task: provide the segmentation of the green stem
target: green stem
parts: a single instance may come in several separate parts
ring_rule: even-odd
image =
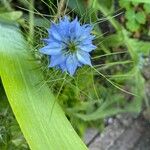
[[[101,12],[106,16],[107,20],[111,21],[110,22],[117,31],[120,31],[120,26],[116,20],[111,16],[108,16],[109,12],[109,11],[105,6],[98,4],[98,7]]]
[[[54,22],[56,22],[61,15],[62,13],[65,2],[65,0],[60,0],[59,4],[58,5],[58,10],[56,15],[54,19]]]
[[[30,41],[33,45],[34,33],[34,0],[30,0],[29,11],[30,9],[29,14],[29,36],[28,41]]]

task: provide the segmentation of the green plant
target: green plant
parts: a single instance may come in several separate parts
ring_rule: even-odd
[[[78,70],[75,76],[70,76],[58,70],[47,68],[47,58],[39,53],[39,49],[44,45],[41,40],[47,36],[47,29],[50,25],[50,21],[60,16],[60,12],[57,13],[56,1],[37,1],[35,8],[33,2],[18,0],[18,2],[21,6],[17,7],[18,11],[11,7],[10,1],[2,0],[2,5],[0,2],[0,29],[1,33],[0,38],[0,74],[7,97],[13,112],[21,129],[20,130],[10,109],[7,112],[8,102],[7,105],[0,99],[0,103],[3,109],[2,114],[6,111],[9,120],[10,117],[15,124],[0,124],[0,136],[1,141],[5,141],[5,145],[1,142],[0,148],[10,146],[12,149],[21,148],[29,149],[21,133],[22,131],[31,149],[61,149],[87,149],[86,147],[78,136],[82,137],[88,127],[94,127],[100,130],[104,129],[104,118],[113,116],[119,113],[130,112],[138,113],[141,112],[143,100],[145,99],[144,83],[144,79],[141,73],[145,57],[149,55],[150,51],[150,47],[147,24],[149,15],[148,0],[146,4],[134,2],[121,0],[117,9],[125,10],[125,15],[117,10],[113,0],[106,1],[104,0],[80,0],[66,2],[63,6],[62,14],[66,14],[71,18],[78,16],[82,24],[86,23],[90,23],[94,25],[94,29],[92,33],[96,36],[94,43],[98,46],[96,51],[91,54],[93,67],[84,66]],[[1,129],[3,127],[11,132],[5,133]],[[15,131],[19,137],[15,135],[12,129],[18,127]],[[143,33],[147,36],[147,41],[144,41]],[[5,94],[1,89],[0,93],[2,98]],[[145,101],[146,106],[149,107],[149,102]],[[3,135],[9,136],[7,141]],[[7,117],[4,120],[3,120],[7,121]]]
[[[139,1],[132,1],[132,2],[121,0],[122,1],[118,1],[120,2],[120,6],[123,8],[125,8],[125,13],[126,25],[127,29],[128,29],[132,32],[141,32],[142,29],[143,31],[144,26],[147,22],[147,17],[149,14],[148,8],[149,4],[142,4],[137,2]]]

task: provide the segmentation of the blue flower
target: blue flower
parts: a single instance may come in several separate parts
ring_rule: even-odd
[[[90,54],[88,53],[97,48],[96,47],[96,46],[92,44],[92,40],[94,39],[94,36],[90,34],[93,28],[92,25],[88,24],[82,25],[81,26],[77,18],[72,21],[69,21],[68,17],[64,16],[66,17],[59,19],[59,23],[57,24],[52,22],[51,24],[51,28],[49,29],[48,30],[49,37],[46,39],[44,39],[46,46],[40,49],[40,52],[49,56],[50,62],[49,67],[55,67],[67,72],[71,75],[73,75],[78,67],[80,67],[83,65],[87,65],[91,66]]]

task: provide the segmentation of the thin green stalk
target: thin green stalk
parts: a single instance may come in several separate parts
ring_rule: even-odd
[[[61,15],[62,14],[64,14],[62,12],[64,7],[65,1],[66,0],[60,0],[59,4],[58,5],[58,10],[56,15],[54,19],[54,22],[56,22]]]
[[[28,40],[33,44],[34,34],[34,0],[30,0],[29,9],[29,36]]]
[[[118,89],[123,92],[134,96],[139,96],[135,94],[125,90],[119,86],[117,85],[115,84],[117,83],[115,83],[109,79],[103,74],[96,69],[97,68],[92,67],[92,69],[105,79],[112,85]]]
[[[109,11],[105,6],[101,5],[98,3],[98,7],[102,13],[106,16],[107,20],[111,21],[110,22],[117,31],[120,31],[120,26],[114,18],[115,17],[108,16],[109,12]]]

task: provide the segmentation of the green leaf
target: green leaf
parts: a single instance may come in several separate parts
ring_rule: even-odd
[[[144,4],[144,6],[143,6],[146,13],[150,13],[150,4]]]
[[[140,24],[145,24],[146,20],[146,17],[144,12],[142,11],[135,13],[136,12],[132,9],[131,9],[127,11],[126,12],[125,16],[127,20],[126,25],[129,30],[133,32],[138,30],[140,28]]]
[[[137,31],[140,27],[140,24],[137,23],[136,20],[129,20],[131,21],[127,21],[126,24],[127,28],[131,31],[133,32]]]
[[[106,7],[111,10],[114,5],[113,6],[114,2],[113,0],[106,0],[108,1],[104,0],[100,0],[98,1],[100,5],[104,5]]]
[[[123,101],[124,99],[118,94],[119,95],[112,96],[105,100],[105,102],[104,102],[100,105],[98,109],[93,112],[89,114],[85,114],[77,113],[75,115],[80,118],[84,120],[84,121],[88,121],[100,119],[106,118],[106,117],[114,115],[118,113],[125,112],[125,111],[126,110],[115,107],[114,106],[115,103]]]
[[[137,12],[136,14],[136,18],[137,22],[139,22],[141,24],[145,24],[146,20],[146,17],[144,12],[142,10],[141,12]]]
[[[119,3],[121,7],[128,9],[130,9],[131,5],[130,2],[129,2],[125,0],[120,0]]]
[[[120,109],[112,108],[108,108],[110,109],[104,110],[100,111],[102,110],[98,110],[93,113],[88,115],[80,114],[76,114],[76,116],[84,120],[85,121],[91,121],[99,119],[101,119],[115,115],[122,112],[126,112]]]
[[[87,12],[86,7],[87,9],[86,3],[82,0],[69,0],[68,6],[72,9],[76,9],[75,10],[78,14],[82,16],[83,15],[85,15],[86,10]]]
[[[150,48],[150,42],[142,41],[135,39],[131,39],[129,38],[128,40],[128,44],[129,42],[131,46],[132,44],[132,48],[136,49],[136,53],[146,55],[144,56],[149,56],[150,50],[149,46]]]
[[[20,11],[12,11],[14,12],[10,12],[0,13],[0,20],[9,21],[7,22],[12,21],[13,22],[18,20],[18,18],[19,20],[22,15],[22,12]]]
[[[53,105],[56,100],[47,85],[43,84],[44,80],[40,69],[37,69],[38,67],[37,63],[33,59],[29,52],[29,48],[17,27],[11,26],[0,22],[0,32],[1,30],[0,39],[0,73],[3,85],[10,104],[16,118],[27,141],[29,145],[32,150],[60,150],[58,149],[67,150],[83,150],[87,149],[86,147],[78,136],[65,116],[64,113],[56,101],[54,108]]]
[[[140,4],[139,3],[135,1],[135,3],[133,0],[132,4],[135,8],[136,7]]]
[[[136,19],[136,15],[134,10],[130,9],[131,10],[126,11],[125,17],[129,20],[132,21],[130,20],[135,20]]]
[[[132,21],[133,24],[133,21],[137,21],[138,23],[143,24],[146,22],[146,17],[144,12],[142,11],[135,13],[136,12],[132,9],[131,9],[127,11],[125,15],[126,19],[129,20],[130,23]]]
[[[48,28],[50,27],[50,23],[49,20],[48,20],[44,18],[36,17],[35,16],[34,21],[35,26],[41,27]]]

